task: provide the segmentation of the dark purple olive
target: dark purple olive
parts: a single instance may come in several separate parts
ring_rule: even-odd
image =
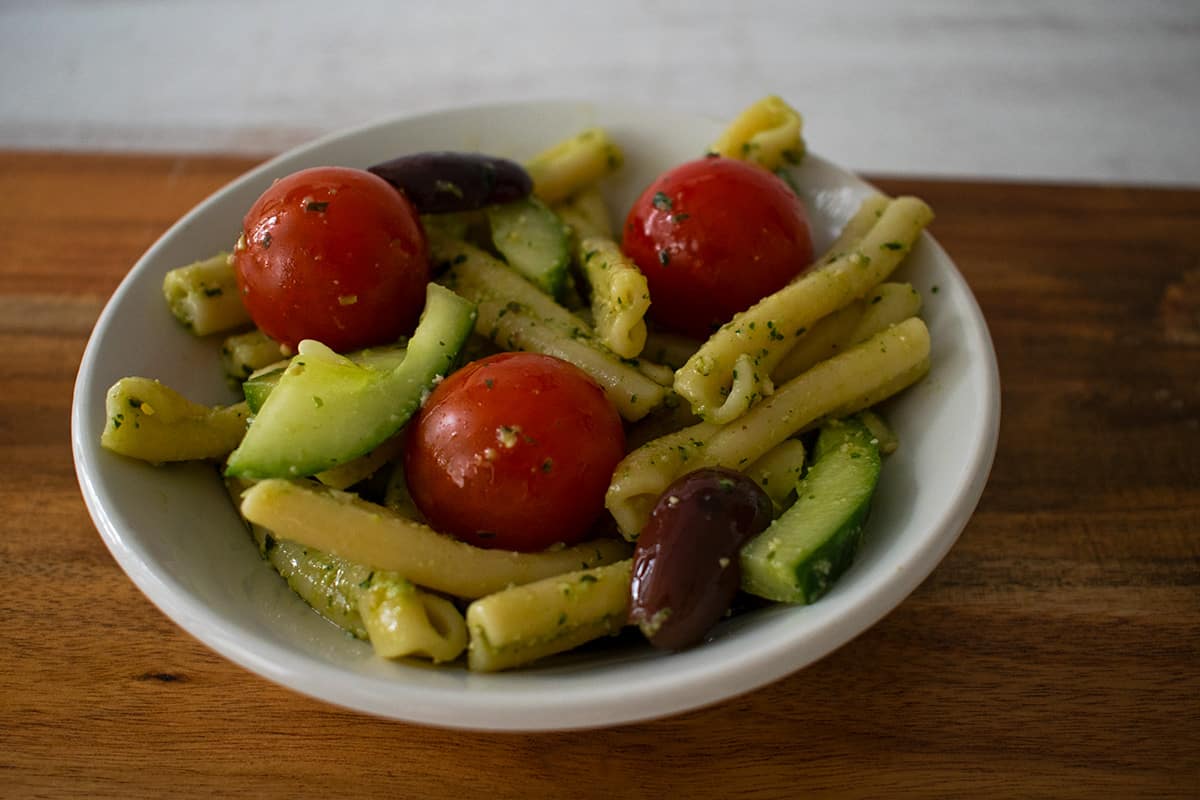
[[[398,158],[372,166],[368,170],[404,192],[420,213],[443,213],[476,210],[492,204],[512,202],[528,196],[532,190],[532,179],[522,166],[510,160],[473,153],[449,152],[424,152]]]
[[[685,475],[675,481],[661,495],[636,543],[632,575],[629,622],[637,625],[654,646],[675,651],[698,643],[728,609],[738,590],[741,576],[738,550],[752,536],[764,530],[773,519],[771,498],[753,481],[741,473],[721,468],[705,468]]]

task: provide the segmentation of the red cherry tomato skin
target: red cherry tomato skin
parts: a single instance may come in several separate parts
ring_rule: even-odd
[[[577,367],[553,357],[530,353],[502,353],[470,363],[440,383],[409,427],[405,456],[407,485],[417,506],[435,529],[479,546],[533,552],[559,542],[571,545],[587,537],[601,512],[613,470],[624,455],[624,434],[620,417],[599,386]]]
[[[763,297],[783,287],[811,263],[813,255],[810,229],[804,205],[780,178],[757,166],[729,158],[708,157],[683,164],[658,177],[635,202],[626,220],[622,248],[646,276],[651,296],[650,316],[671,329],[705,340],[713,330]]]
[[[340,352],[391,342],[414,330],[424,303],[430,272],[426,238],[413,204],[383,180],[365,171],[339,167],[321,167],[303,170],[276,181],[253,205],[244,220],[243,234],[234,252],[234,263],[243,302],[256,324],[269,336],[292,348],[304,338],[315,339]]]

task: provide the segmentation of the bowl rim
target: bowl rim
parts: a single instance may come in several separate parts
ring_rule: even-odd
[[[999,431],[1000,405],[999,372],[992,340],[979,305],[956,265],[928,232],[922,235],[934,258],[941,260],[966,301],[958,312],[974,322],[986,364],[974,414],[981,424],[968,446],[966,480],[907,558],[882,581],[822,599],[821,603],[840,604],[800,641],[770,637],[751,652],[719,652],[734,646],[730,640],[710,642],[699,648],[672,655],[672,669],[645,676],[633,687],[615,680],[602,685],[579,679],[555,688],[554,713],[532,714],[528,704],[541,694],[536,677],[501,681],[502,691],[492,691],[490,676],[468,676],[469,688],[406,687],[403,682],[370,677],[347,682],[345,669],[309,653],[301,654],[270,641],[254,638],[200,601],[128,543],[110,508],[112,501],[98,484],[97,444],[87,438],[88,399],[95,396],[98,378],[93,369],[106,337],[117,322],[116,306],[162,249],[194,219],[202,217],[232,191],[336,142],[378,129],[459,114],[518,109],[541,113],[587,105],[601,119],[606,112],[638,113],[637,106],[556,101],[536,101],[450,107],[413,114],[400,114],[325,135],[267,160],[216,190],[168,228],[126,273],[101,312],[83,353],[72,396],[71,429],[73,457],[85,504],[105,544],[123,570],[152,603],[190,635],[233,662],[288,689],[332,704],[383,717],[449,728],[518,731],[583,729],[643,721],[708,706],[752,691],[799,670],[855,638],[897,607],[937,566],[961,534],[980,499],[994,461]],[[808,157],[861,188],[875,188],[850,172],[809,153]],[[686,115],[696,121],[716,122],[699,115]]]

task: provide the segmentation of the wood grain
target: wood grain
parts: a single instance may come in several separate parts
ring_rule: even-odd
[[[751,695],[667,720],[591,732],[521,735],[451,732],[368,718],[292,694],[230,664],[181,632],[140,594],[110,558],[84,509],[73,472],[67,427],[73,377],[93,320],[129,266],[182,212],[254,163],[240,159],[0,154],[0,350],[9,355],[0,362],[0,557],[8,575],[0,610],[0,796],[58,797],[383,795],[401,797],[784,797],[1195,797],[1200,786],[1200,244],[1200,192],[882,179],[885,190],[923,195],[939,212],[933,231],[963,270],[988,319],[1000,361],[1004,416],[996,465],[978,511],[948,558],[912,596],[880,624],[816,665]]]

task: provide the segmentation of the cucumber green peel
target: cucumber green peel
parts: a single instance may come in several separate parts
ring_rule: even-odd
[[[565,287],[570,263],[570,245],[569,230],[556,214],[538,199],[531,197],[506,204],[490,206],[486,210],[494,246],[510,266],[544,292],[557,298],[561,296]]]
[[[262,405],[240,446],[231,454],[226,470],[227,476],[257,479],[277,477],[302,477],[321,472],[370,452],[406,424],[440,377],[448,373],[474,325],[475,305],[440,286],[432,283],[428,285],[425,311],[400,364],[391,368],[378,362],[357,363],[310,339],[300,343],[299,350]]]
[[[740,554],[743,590],[773,601],[802,604],[811,603],[823,596],[852,563],[858,548],[880,472],[881,458],[876,438],[860,420],[853,418],[828,423],[820,429],[813,464],[797,487],[797,502],[765,530],[745,545]]]

